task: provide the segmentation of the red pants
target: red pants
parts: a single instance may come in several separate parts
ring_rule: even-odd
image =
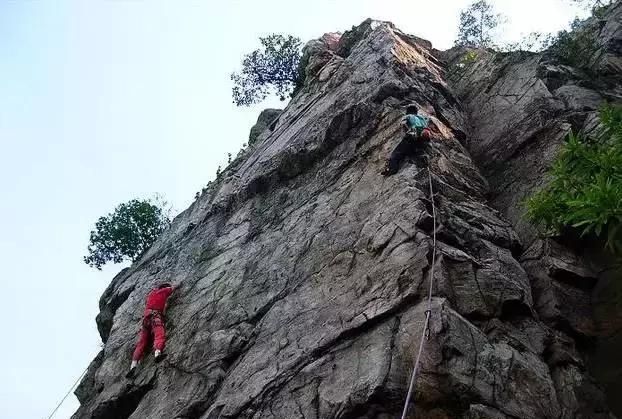
[[[162,351],[164,348],[166,339],[163,319],[161,313],[153,312],[151,314],[144,316],[140,332],[138,341],[135,348],[132,359],[138,361],[143,357],[146,349],[153,337],[153,343],[154,349]]]

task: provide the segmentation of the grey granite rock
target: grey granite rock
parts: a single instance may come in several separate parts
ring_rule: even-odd
[[[389,23],[369,20],[343,35],[331,34],[307,45],[301,65],[305,73],[304,83],[270,130],[263,132],[253,148],[227,169],[213,186],[177,218],[141,260],[115,277],[101,299],[98,326],[106,346],[79,389],[81,405],[73,419],[357,418],[384,419],[399,417],[419,342],[427,339],[410,417],[490,419],[521,418],[610,418],[606,400],[586,369],[574,337],[589,334],[589,321],[558,306],[581,297],[566,295],[554,285],[568,278],[581,293],[593,286],[593,275],[563,248],[553,253],[550,245],[532,246],[535,232],[519,222],[516,193],[532,190],[573,121],[557,117],[557,112],[587,112],[580,103],[593,93],[557,85],[557,96],[538,75],[542,65],[537,55],[500,63],[494,55],[475,65],[490,78],[467,74],[447,84],[448,69],[428,43],[403,33]],[[146,357],[133,381],[124,379],[148,290],[163,278],[177,285],[167,314],[168,358],[158,365]],[[415,101],[432,120],[434,139],[424,150],[403,162],[400,171],[390,178],[379,175],[386,158],[403,136],[399,123],[405,105]],[[429,340],[422,333],[431,270],[435,284]],[[518,172],[517,156],[539,143],[538,159]],[[433,208],[437,217],[437,252],[433,262]],[[434,208],[428,188],[428,172],[434,187]]]

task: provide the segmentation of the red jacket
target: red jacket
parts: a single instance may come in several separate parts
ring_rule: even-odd
[[[149,314],[151,310],[156,310],[163,313],[166,305],[167,300],[173,291],[173,287],[165,287],[167,288],[155,289],[148,294],[146,302],[145,315]]]

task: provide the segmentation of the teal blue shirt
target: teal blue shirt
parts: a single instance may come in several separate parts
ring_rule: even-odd
[[[405,118],[409,128],[416,131],[419,135],[426,128],[428,127],[429,122],[429,118],[421,115],[408,114]]]

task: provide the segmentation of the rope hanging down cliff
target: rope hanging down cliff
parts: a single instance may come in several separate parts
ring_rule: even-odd
[[[407,415],[408,409],[416,381],[418,371],[425,341],[429,339],[430,327],[430,321],[432,305],[432,298],[435,262],[436,250],[436,216],[434,194],[430,169],[428,168],[428,174],[430,197],[432,206],[433,220],[433,246],[432,261],[429,280],[429,290],[424,325],[422,330],[419,348],[411,377],[408,391],[402,414],[401,419],[406,419]]]
[[[75,387],[79,384],[81,380],[86,374],[88,370],[88,365],[83,372],[69,389],[62,399],[60,401],[56,406],[47,419],[51,419],[64,402],[69,395]]]

